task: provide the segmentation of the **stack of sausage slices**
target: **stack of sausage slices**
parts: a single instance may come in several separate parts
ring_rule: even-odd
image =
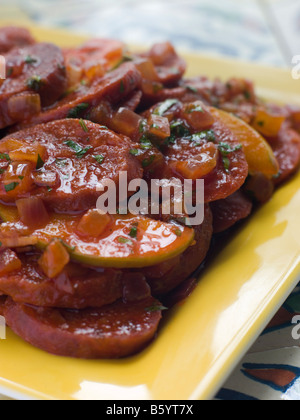
[[[184,78],[186,65],[170,43],[155,44],[147,53],[133,54],[119,41],[95,39],[75,49],[62,49],[55,45],[36,42],[25,28],[0,28],[0,53],[6,60],[6,79],[0,81],[0,243],[0,311],[11,329],[29,343],[52,354],[81,358],[116,358],[129,356],[143,349],[155,336],[166,305],[175,296],[185,296],[192,289],[189,279],[205,259],[211,246],[212,237],[228,230],[251,214],[254,205],[268,201],[277,186],[297,171],[300,163],[300,110],[294,107],[266,104],[256,97],[252,82],[235,78],[225,83],[200,76],[192,79]],[[126,184],[120,187],[123,192],[131,181],[147,181],[150,197],[152,180],[193,180],[192,185],[197,185],[197,180],[204,180],[204,218],[201,224],[190,225],[188,213],[175,214],[175,198],[171,203],[169,213],[164,212],[162,199],[156,212],[127,213],[120,210],[120,193],[116,193],[116,212],[106,213],[97,211],[97,201],[103,192],[98,191],[100,182],[112,181],[119,192],[121,173],[126,175]]]

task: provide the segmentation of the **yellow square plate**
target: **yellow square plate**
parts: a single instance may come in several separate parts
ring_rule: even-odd
[[[27,344],[8,330],[6,340],[0,341],[0,392],[15,398],[61,399],[102,399],[106,400],[123,399],[137,400],[141,399],[170,400],[205,399],[212,398],[231,372],[296,285],[300,271],[300,173],[295,178],[281,188],[269,203],[256,212],[216,257],[203,274],[196,290],[184,303],[170,311],[160,329],[157,339],[143,352],[135,357],[117,361],[96,361],[74,360],[49,355]],[[233,61],[226,59],[187,54],[190,75],[206,74],[211,77],[220,76],[224,78],[239,76],[250,78],[257,83],[259,93],[272,100],[300,103],[299,89],[300,82],[292,79],[290,71],[261,67],[251,64]],[[32,27],[37,38],[68,46],[79,44],[84,38],[63,32]]]

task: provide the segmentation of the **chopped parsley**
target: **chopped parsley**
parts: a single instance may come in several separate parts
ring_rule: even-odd
[[[167,100],[161,104],[154,110],[154,114],[157,115],[162,116],[174,105],[178,103],[178,100],[176,99],[169,99]]]
[[[118,240],[119,243],[124,244],[128,244],[133,245],[132,241],[130,239],[122,237],[119,237]]]
[[[147,168],[148,167],[153,163],[155,159],[155,155],[151,155],[148,159],[144,159],[142,162],[142,164],[143,168]]]
[[[190,136],[190,131],[184,121],[180,120],[174,120],[170,125],[171,133],[171,137],[178,137],[183,138],[181,137],[186,137]]]
[[[198,92],[197,88],[196,88],[192,86],[186,86],[186,89],[191,92],[195,93],[199,93]]]
[[[182,236],[182,232],[178,227],[178,230],[177,228],[175,232],[176,236],[181,237]]]
[[[138,156],[140,152],[140,150],[136,149],[131,149],[129,152],[130,154],[134,156]]]
[[[212,130],[206,130],[192,135],[191,137],[191,141],[195,142],[199,142],[203,140],[205,140],[209,142],[213,142],[213,144],[216,140],[216,137],[214,131]]]
[[[84,111],[88,109],[90,105],[87,103],[83,103],[79,104],[75,107],[70,110],[67,115],[67,118],[78,118],[81,114]]]
[[[76,157],[80,159],[84,157],[84,156],[92,147],[93,146],[88,146],[84,148],[77,143],[71,140],[65,142],[66,145],[76,152]]]
[[[143,121],[142,119],[139,125],[139,133],[144,133],[146,131],[147,125],[147,121],[143,119]]]
[[[83,131],[87,133],[88,131],[89,133],[89,130],[86,125],[85,121],[82,119],[80,119],[79,122],[80,126],[82,127]]]
[[[136,224],[137,225],[133,225],[131,228],[129,235],[130,237],[135,239],[136,238],[137,238],[138,229],[138,225]]]
[[[218,146],[218,148],[222,156],[224,167],[226,172],[229,172],[230,168],[230,162],[229,157],[228,159],[229,154],[233,153],[242,149],[242,145],[241,144],[234,147],[233,148],[230,144],[223,142],[221,142]]]
[[[148,150],[152,148],[153,146],[150,140],[145,136],[143,136],[140,140],[141,148],[144,150]]]
[[[39,154],[38,153],[38,157],[36,167],[37,170],[41,169],[44,165],[44,162]]]
[[[26,55],[25,62],[27,64],[33,64],[37,62],[38,60],[35,58],[29,55],[27,57]]]
[[[120,93],[124,93],[125,91],[125,87],[124,82],[125,81],[121,80],[120,85]]]
[[[0,159],[4,159],[8,161],[12,161],[11,160],[8,154],[6,153],[0,153]]]
[[[43,83],[42,78],[39,76],[36,75],[27,80],[26,84],[28,88],[37,92],[39,91]]]
[[[203,113],[204,111],[201,105],[199,104],[197,105],[193,105],[192,107],[188,107],[186,111],[185,112],[186,114],[190,114],[194,112],[199,112]]]
[[[148,312],[155,312],[168,310],[168,308],[162,305],[153,305],[144,309]]]
[[[13,182],[11,183],[4,186],[6,187],[4,187],[6,192],[9,192],[14,190],[19,184],[18,182]]]
[[[103,155],[94,155],[93,158],[100,164],[102,164],[103,163],[105,158],[104,157]]]
[[[62,158],[58,158],[55,160],[55,164],[57,164],[59,166],[65,166],[67,164],[67,160]]]

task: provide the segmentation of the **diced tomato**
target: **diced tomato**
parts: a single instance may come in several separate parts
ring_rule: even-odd
[[[27,193],[31,190],[33,182],[31,175],[33,168],[33,164],[28,162],[11,162],[3,176],[2,181],[2,187],[0,193],[1,197],[6,200],[7,198],[12,199],[20,196]]]
[[[37,197],[31,197],[18,200],[16,202],[17,207],[21,221],[27,226],[32,229],[35,229],[46,226],[49,221],[49,216],[45,206],[43,200]]]
[[[131,137],[139,131],[140,124],[142,119],[139,115],[132,111],[126,108],[122,107],[116,112],[111,121],[110,126],[112,128],[117,132],[126,136]]]
[[[153,63],[150,59],[142,58],[135,61],[135,65],[141,73],[143,78],[147,80],[154,81],[160,81]]]
[[[267,110],[263,108],[258,108],[255,119],[252,124],[255,129],[263,135],[267,137],[276,137],[280,131],[281,128],[286,118],[286,115],[272,113]]]
[[[15,252],[9,249],[6,249],[0,253],[0,275],[3,276],[11,272],[18,270],[22,267],[22,264],[20,260]]]
[[[168,118],[157,115],[151,114],[148,120],[149,128],[150,126],[149,132],[155,136],[156,137],[163,139],[170,137],[171,134],[170,125]]]
[[[50,278],[54,278],[60,274],[63,270],[65,266],[69,263],[70,257],[68,252],[60,239],[53,239],[50,243],[42,256],[39,260],[39,264],[45,274]]]
[[[217,146],[212,143],[206,143],[200,148],[198,153],[186,161],[179,161],[171,164],[180,175],[187,179],[192,179],[194,180],[202,178],[212,172],[215,168],[217,164],[218,155],[218,151]]]
[[[77,228],[78,233],[81,235],[92,238],[97,238],[101,236],[101,235],[107,228],[112,222],[111,216],[107,214],[100,214],[97,209],[91,209],[83,216],[78,225]]]
[[[191,127],[195,130],[204,130],[210,128],[214,122],[214,118],[207,107],[200,101],[195,101],[197,102],[190,103],[183,106],[182,111],[182,118],[186,120]]]
[[[46,160],[47,152],[46,147],[38,143],[30,145],[23,146],[20,148],[9,152],[9,156],[12,161],[25,161],[32,162],[37,166],[39,159],[41,159],[41,162]]]

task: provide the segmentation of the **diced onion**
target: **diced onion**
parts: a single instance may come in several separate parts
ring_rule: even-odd
[[[286,115],[273,113],[261,108],[257,110],[255,119],[252,125],[259,132],[263,135],[267,137],[276,137],[278,134],[286,118]]]
[[[50,278],[54,278],[58,276],[62,272],[64,268],[70,261],[70,257],[68,252],[62,242],[58,239],[54,239],[48,246],[46,250],[38,262],[44,273]]]
[[[101,236],[101,235],[107,228],[112,221],[111,217],[107,214],[100,214],[97,209],[91,209],[84,215],[77,226],[77,230],[80,235],[93,238],[97,238]]]
[[[137,68],[141,73],[143,78],[147,80],[154,81],[160,81],[153,63],[150,59],[142,58],[135,61],[135,65]]]
[[[129,273],[124,276],[123,281],[124,285],[123,292],[123,299],[125,303],[132,303],[140,301],[145,299],[151,296],[151,290],[148,284],[144,275],[140,273]]]
[[[14,95],[9,99],[7,104],[10,117],[17,121],[21,120],[19,119],[25,120],[41,112],[41,102],[40,95],[38,94],[26,92],[20,94]]]
[[[121,134],[125,135],[129,137],[133,136],[139,129],[142,119],[139,115],[132,111],[126,108],[121,107],[113,116],[111,124],[111,128]]]
[[[22,266],[22,264],[20,260],[15,252],[9,249],[6,249],[0,253],[0,275],[3,276],[14,271],[19,270]]]
[[[150,133],[159,138],[164,139],[170,137],[171,134],[170,125],[168,118],[152,114],[149,118],[148,122],[150,129],[149,128]]]
[[[182,112],[182,116],[194,130],[204,130],[210,128],[214,122],[214,118],[205,105],[201,101],[197,101],[192,103],[184,105]]]
[[[27,226],[32,229],[40,228],[46,226],[49,221],[49,216],[44,204],[41,198],[35,197],[30,197],[22,199],[16,201],[18,211],[21,221]]]

